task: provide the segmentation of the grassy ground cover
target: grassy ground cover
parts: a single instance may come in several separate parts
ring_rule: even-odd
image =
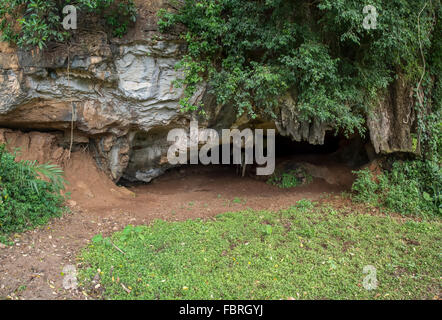
[[[441,286],[440,270],[441,262],[441,224],[439,219],[420,221],[383,215],[372,215],[355,212],[343,212],[328,205],[321,205],[302,200],[288,210],[276,212],[260,211],[247,211],[222,214],[211,220],[190,220],[179,222],[169,222],[158,220],[147,226],[129,226],[107,238],[97,235],[79,257],[82,267],[79,274],[83,286],[92,290],[96,285],[91,282],[98,274],[102,297],[109,299],[350,299],[431,299],[439,294]],[[377,288],[370,290],[363,287],[375,274],[362,272],[367,264],[376,267]]]

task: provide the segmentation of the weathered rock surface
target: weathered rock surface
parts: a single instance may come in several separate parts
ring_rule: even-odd
[[[296,109],[296,103],[290,95],[288,95],[282,99],[281,106],[281,113],[278,120],[275,122],[279,133],[284,136],[288,136],[297,141],[307,141],[311,144],[317,145],[318,144],[324,144],[324,140],[326,131],[331,130],[331,126],[325,123],[321,123],[318,119],[311,119],[311,122],[304,121],[300,121]]]
[[[72,125],[77,136],[83,134],[90,137],[98,160],[105,169],[109,169],[114,179],[121,177],[128,163],[131,132],[147,132],[153,128],[167,126],[181,116],[178,104],[182,91],[171,84],[179,75],[174,68],[183,48],[182,44],[175,42],[158,42],[140,41],[122,45],[112,49],[102,33],[94,37],[83,38],[84,42],[70,49],[70,57],[66,48],[56,48],[54,52],[35,52],[29,53],[13,50],[2,43],[0,55],[0,126],[23,129],[58,130],[64,131],[69,136]]]
[[[370,111],[367,117],[367,124],[369,131],[372,144],[377,153],[408,152],[414,152],[412,145],[412,133],[414,128],[416,115],[413,106],[413,90],[406,82],[402,76],[399,76],[397,80],[391,85],[386,95],[380,99],[378,104]]]

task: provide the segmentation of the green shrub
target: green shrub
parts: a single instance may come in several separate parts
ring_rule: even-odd
[[[304,184],[310,183],[313,179],[311,175],[306,172],[304,168],[298,168],[296,169],[290,170],[286,172],[278,173],[273,174],[267,181],[267,183],[277,186],[281,188],[289,188],[298,186]]]
[[[391,171],[385,171],[375,177],[368,169],[356,171],[357,177],[352,188],[355,193],[354,200],[382,206],[394,211],[405,214],[428,215],[433,215],[442,214],[442,175],[439,164],[428,161],[415,160],[413,161],[398,161],[394,162]]]
[[[71,33],[63,29],[62,23],[63,17],[62,10],[65,5],[74,5],[77,9],[78,29],[83,25],[91,26],[88,22],[97,17],[110,31],[113,36],[121,37],[127,32],[129,24],[136,20],[136,8],[132,0],[65,0],[61,1],[51,0],[0,0],[0,41],[6,41],[10,43],[16,44],[21,47],[26,47],[30,48],[35,47],[43,48],[50,42],[62,42],[66,40],[70,37]]]
[[[378,195],[377,193],[380,185],[376,182],[372,173],[368,168],[361,170],[353,172],[357,175],[357,178],[353,184],[352,189],[355,193],[353,199],[360,202],[366,202],[372,204],[378,204]]]
[[[61,169],[53,165],[47,164],[40,165],[35,162],[24,161],[16,162],[15,155],[7,152],[4,145],[0,145],[0,235],[5,235],[14,232],[20,232],[38,225],[45,224],[51,217],[58,216],[62,213],[64,198],[60,193],[64,183]],[[41,179],[39,175],[44,175],[48,181]]]

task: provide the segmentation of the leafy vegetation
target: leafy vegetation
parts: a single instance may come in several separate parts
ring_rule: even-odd
[[[136,20],[136,10],[133,0],[20,0],[0,0],[0,41],[5,41],[16,44],[21,47],[38,47],[41,49],[46,46],[50,41],[61,42],[67,40],[70,36],[70,32],[64,30],[62,24],[63,16],[62,11],[64,6],[69,5],[73,5],[77,8],[78,26],[87,25],[91,25],[86,22],[97,18],[103,22],[111,31],[113,36],[121,37],[127,32],[129,24]]]
[[[79,274],[83,286],[90,289],[95,294],[102,294],[90,280],[97,278],[104,289],[103,297],[109,299],[287,299],[291,297],[298,299],[430,299],[439,293],[440,275],[437,266],[441,264],[440,249],[441,221],[414,221],[410,219],[397,219],[386,216],[376,216],[354,212],[354,208],[342,208],[338,210],[326,205],[318,206],[304,199],[288,210],[278,212],[258,211],[247,211],[223,214],[210,221],[190,220],[179,222],[167,222],[159,220],[148,226],[129,226],[107,238],[97,235],[81,255],[82,267]],[[365,276],[363,270],[366,265],[373,265],[377,270],[377,288],[370,291],[363,286]]]
[[[377,29],[364,30],[363,2],[352,0],[322,0],[314,2],[277,0],[263,1],[244,0],[240,2],[229,0],[185,0],[176,12],[161,11],[159,24],[164,32],[178,23],[187,27],[182,34],[188,45],[188,51],[177,67],[183,70],[185,78],[178,81],[178,85],[184,85],[186,95],[181,102],[185,110],[201,110],[202,105],[191,105],[190,99],[202,81],[208,81],[220,105],[233,104],[240,115],[247,111],[252,117],[267,115],[275,117],[280,106],[280,99],[290,92],[296,103],[296,112],[301,120],[310,120],[314,118],[351,133],[356,129],[363,133],[364,115],[401,69],[411,83],[417,83],[422,71],[421,43],[423,53],[427,56],[437,52],[431,41],[436,17],[441,10],[439,1],[377,0],[369,1],[378,11]],[[433,85],[427,82],[428,88]]]
[[[286,172],[277,172],[272,175],[267,181],[268,185],[269,184],[275,185],[281,188],[289,188],[298,186],[304,184],[310,183],[313,179],[311,175],[307,173],[304,168],[299,168],[293,169]]]
[[[52,217],[61,215],[63,208],[64,197],[59,194],[64,187],[65,182],[62,176],[62,170],[54,165],[25,161],[15,162],[15,155],[7,152],[4,145],[0,145],[0,235],[4,238],[7,234],[15,232],[20,232],[33,227],[44,224]],[[41,179],[40,176],[44,176],[46,180]]]
[[[422,215],[433,215],[437,214],[442,215],[442,172],[438,165],[429,167],[432,163],[428,161],[397,161],[390,172],[386,171],[376,176],[375,176],[367,169],[356,172],[358,177],[353,185],[353,189],[356,193],[353,198],[357,201],[367,202],[374,205],[382,206],[397,212],[405,214]]]

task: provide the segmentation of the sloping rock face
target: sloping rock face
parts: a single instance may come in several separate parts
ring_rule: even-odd
[[[181,43],[173,41],[158,41],[140,40],[116,45],[109,41],[104,33],[81,36],[82,42],[70,48],[60,47],[41,52],[26,52],[13,49],[2,43],[0,49],[0,126],[23,129],[60,130],[69,138],[72,128],[74,132],[73,142],[90,143],[96,154],[96,158],[103,168],[109,171],[115,180],[121,177],[129,162],[130,138],[135,136],[134,132],[147,132],[153,128],[168,126],[178,126],[185,119],[180,112],[178,102],[182,94],[182,90],[173,86],[173,81],[180,75],[173,69],[184,48]]]
[[[367,124],[369,128],[370,137],[373,147],[377,153],[410,152],[417,152],[413,149],[412,140],[412,134],[415,129],[416,112],[413,107],[414,103],[413,98],[413,89],[407,83],[402,75],[399,75],[398,79],[391,85],[386,95],[380,98],[378,104],[368,113],[367,120]]]
[[[172,84],[181,74],[174,67],[186,49],[185,44],[172,35],[160,35],[157,30],[155,14],[162,1],[156,1],[150,8],[140,7],[138,25],[123,39],[109,39],[105,32],[98,31],[76,35],[72,46],[61,45],[40,51],[28,51],[10,47],[5,43],[0,43],[0,127],[25,130],[57,131],[64,133],[63,147],[83,147],[91,150],[99,166],[116,181],[122,177],[132,180],[148,181],[161,174],[170,166],[165,159],[170,144],[166,138],[169,130],[177,127],[188,128],[189,121],[198,117],[180,112],[179,100],[184,92]],[[192,99],[203,101],[209,115],[205,119],[200,118],[200,125],[217,129],[253,127],[277,128],[279,134],[288,136],[297,141],[307,141],[312,144],[323,144],[325,135],[333,126],[314,120],[303,123],[298,120],[294,100],[289,96],[282,98],[281,111],[276,120],[251,120],[246,117],[237,118],[231,106],[217,106],[204,85]],[[386,153],[411,150],[411,134],[414,120],[409,89],[405,83],[399,79],[392,87],[388,94],[368,117],[367,122],[371,140],[377,153]]]
[[[279,133],[284,136],[287,136],[298,142],[305,141],[315,145],[320,144],[320,145],[324,144],[325,133],[333,127],[327,123],[323,123],[317,119],[313,119],[309,122],[304,121],[300,121],[296,109],[296,104],[293,98],[289,95],[288,95],[282,99],[280,108],[281,112],[278,119],[275,123]]]

